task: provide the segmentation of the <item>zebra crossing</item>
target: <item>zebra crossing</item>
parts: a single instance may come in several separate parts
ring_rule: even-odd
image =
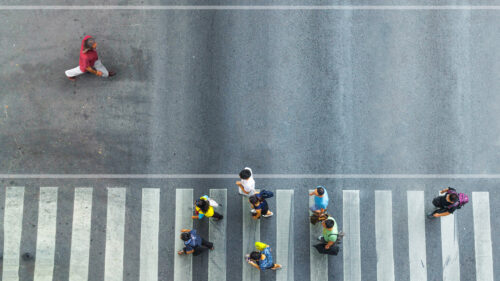
[[[343,281],[362,281],[362,243],[360,225],[366,220],[374,220],[377,280],[396,280],[395,270],[393,216],[393,190],[375,190],[373,198],[375,205],[374,214],[363,214],[360,208],[360,190],[342,190],[342,214],[331,214],[335,216],[342,216],[342,224],[339,228],[346,233],[342,243],[341,257],[331,257],[319,254],[309,246],[309,260],[310,280],[329,280],[328,258],[343,259]],[[192,188],[176,189],[172,196],[175,203],[174,231],[170,237],[174,242],[174,251],[168,254],[174,265],[173,276],[165,277],[159,276],[159,267],[163,262],[159,257],[159,239],[161,229],[161,188],[142,188],[140,228],[135,230],[140,236],[139,273],[139,280],[155,281],[160,280],[193,281],[193,256],[178,256],[176,252],[184,246],[178,236],[182,228],[193,229],[193,202],[199,195]],[[283,269],[276,272],[276,281],[294,280],[295,262],[294,233],[307,231],[306,227],[294,222],[295,213],[308,211],[295,209],[293,201],[298,192],[291,189],[276,189],[275,194],[274,217],[265,221],[251,219],[247,197],[241,198],[242,216],[242,254],[248,253],[253,250],[253,242],[262,240],[271,244],[276,262],[283,265]],[[124,237],[126,229],[127,189],[122,187],[108,187],[107,191],[106,216],[98,219],[106,221],[104,259],[104,280],[124,280]],[[91,243],[92,205],[101,203],[93,201],[93,187],[79,187],[74,189],[73,214],[69,263],[69,280],[89,280],[89,263],[92,258],[90,250]],[[54,280],[54,258],[56,246],[58,195],[59,187],[39,187],[38,218],[33,280]],[[24,187],[6,187],[3,217],[3,246],[2,281],[20,280],[21,234],[23,230],[23,212],[26,193]],[[408,233],[408,263],[410,280],[426,281],[428,276],[426,242],[425,193],[419,190],[410,190],[406,192],[408,207],[407,213]],[[494,262],[492,246],[492,229],[490,211],[490,192],[471,192],[471,207],[473,212],[474,246],[476,280],[494,281]],[[246,264],[243,257],[235,257],[227,247],[228,232],[231,228],[231,222],[225,219],[220,221],[208,220],[208,239],[214,243],[214,250],[208,253],[207,280],[232,280],[227,277],[228,256],[241,259],[241,280],[248,281],[260,280],[262,274]],[[460,231],[457,226],[458,213],[440,219],[442,267],[442,280],[460,280],[460,255],[459,251]],[[233,211],[227,208],[228,189],[209,189],[209,196],[223,205],[217,210],[223,214]],[[261,223],[274,223],[276,227],[276,243],[272,243],[260,235]],[[316,239],[321,233],[321,225],[309,225],[310,246],[317,243]]]

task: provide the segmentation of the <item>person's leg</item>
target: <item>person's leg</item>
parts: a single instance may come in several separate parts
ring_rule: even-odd
[[[100,60],[97,60],[94,65],[94,67],[97,71],[101,71],[102,73],[102,77],[109,77],[109,73],[105,66],[104,66]]]
[[[214,211],[213,217],[217,220],[223,219],[223,215],[220,214]]]
[[[283,267],[279,264],[274,264],[271,268],[272,270],[276,270],[281,268]]]
[[[207,241],[202,238],[202,246],[203,246],[212,250],[213,248],[213,243],[209,241]]]
[[[269,217],[273,215],[273,214],[269,209],[268,205],[266,203],[266,206],[262,209],[262,213],[261,213],[263,217]]]
[[[86,72],[81,71],[81,70],[79,66],[76,67],[65,71],[65,75],[69,78],[75,78],[75,77],[85,73]]]

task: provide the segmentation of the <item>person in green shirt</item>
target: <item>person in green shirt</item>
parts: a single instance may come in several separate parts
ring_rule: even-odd
[[[327,219],[322,222],[323,230],[322,236],[318,237],[319,238],[317,239],[326,244],[324,248],[327,250],[337,241],[338,235],[339,234],[337,224],[334,218],[330,216]]]

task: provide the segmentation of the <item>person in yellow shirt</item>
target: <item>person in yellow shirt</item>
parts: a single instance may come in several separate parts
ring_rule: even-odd
[[[202,196],[200,199],[196,200],[195,205],[195,214],[197,215],[192,216],[192,219],[201,219],[206,216],[207,217],[214,217],[215,220],[219,220],[223,219],[223,215],[219,214],[220,213],[215,212],[214,208],[210,203],[210,199],[206,196]]]

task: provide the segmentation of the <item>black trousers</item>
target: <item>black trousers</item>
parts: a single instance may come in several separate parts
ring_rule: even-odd
[[[223,217],[224,216],[214,211],[213,218],[218,219],[222,219]]]
[[[209,241],[207,241],[202,238],[201,246],[199,246],[195,247],[194,251],[193,256],[196,256],[202,253],[208,249],[211,249],[213,247],[213,243]]]

